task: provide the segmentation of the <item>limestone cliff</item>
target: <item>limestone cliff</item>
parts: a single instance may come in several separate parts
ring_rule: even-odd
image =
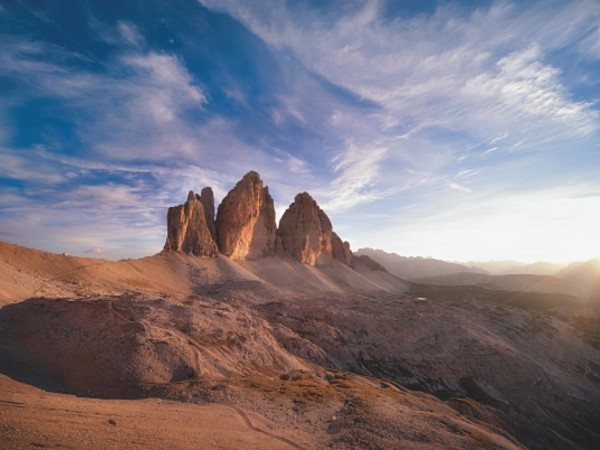
[[[283,253],[299,261],[310,265],[327,264],[336,259],[352,267],[352,254],[348,242],[344,243],[333,231],[332,224],[325,213],[308,193],[304,192],[295,197],[294,201],[284,213],[279,223],[278,236],[280,240]]]
[[[217,246],[213,238],[208,224],[204,206],[199,196],[195,195],[193,191],[189,191],[187,202],[186,200],[185,204],[168,208],[167,221],[167,238],[163,249],[163,253],[175,252],[177,253],[192,254],[198,256],[215,256],[218,252]]]
[[[249,171],[225,197],[219,205],[215,221],[214,195],[211,187],[205,187],[198,196],[191,190],[185,204],[168,208],[168,234],[163,253],[173,252],[205,256],[214,256],[219,252],[235,260],[254,259],[277,254],[284,254],[309,265],[330,264],[334,259],[354,268],[354,258],[348,242],[344,242],[333,230],[331,222],[325,213],[307,192],[296,195],[295,200],[281,218],[278,231],[276,226],[274,202],[268,190],[257,172]]]
[[[205,214],[206,222],[212,237],[215,243],[217,242],[216,230],[215,225],[215,214],[214,197],[213,192],[211,187],[206,187],[202,189],[201,194],[199,198],[203,205]]]
[[[219,206],[217,214],[216,227],[217,240],[219,251],[225,255],[237,260],[246,259],[253,259],[275,254],[276,232],[275,213],[273,200],[257,172],[249,171],[227,195]]]

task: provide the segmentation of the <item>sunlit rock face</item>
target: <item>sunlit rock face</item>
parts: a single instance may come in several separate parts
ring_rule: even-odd
[[[163,249],[163,253],[168,253],[172,252],[196,255],[197,256],[215,256],[218,252],[217,246],[210,229],[207,219],[204,203],[199,196],[190,191],[186,202],[182,205],[175,206],[168,209],[167,220],[167,238]]]
[[[257,172],[249,171],[227,195],[219,206],[217,214],[216,227],[217,240],[219,251],[230,258],[238,260],[258,258],[275,254],[276,232],[275,213],[273,200]]]
[[[163,253],[175,252],[200,256],[213,256],[220,253],[235,260],[255,259],[275,255],[287,255],[303,263],[311,265],[327,265],[337,260],[350,267],[354,267],[354,258],[348,242],[344,242],[333,230],[331,222],[325,213],[307,192],[299,193],[281,218],[278,231],[276,227],[274,201],[257,172],[249,171],[224,198],[218,208],[215,221],[214,195],[211,187],[205,187],[199,195],[190,190],[186,203],[169,208],[167,217],[168,231]]]
[[[311,265],[319,265],[330,264],[335,258],[347,265],[352,266],[352,255],[349,244],[344,242],[334,233],[331,222],[325,213],[308,193],[304,192],[297,195],[294,201],[284,213],[279,224],[278,235],[283,253],[303,263]]]

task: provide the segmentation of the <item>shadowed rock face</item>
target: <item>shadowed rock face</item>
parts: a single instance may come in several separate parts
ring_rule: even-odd
[[[202,202],[204,209],[206,221],[208,227],[214,242],[217,242],[216,230],[215,225],[215,214],[214,197],[213,192],[211,187],[206,187],[202,189],[199,199]]]
[[[310,265],[327,264],[336,259],[350,266],[352,265],[352,255],[348,243],[343,243],[339,237],[333,232],[331,221],[307,192],[296,195],[295,200],[285,212],[282,217],[279,224],[278,235],[283,253],[288,255],[299,261]]]
[[[218,252],[217,246],[213,238],[208,224],[204,205],[199,196],[195,195],[191,190],[188,195],[188,199],[184,204],[168,208],[167,221],[167,239],[163,249],[163,253],[173,252],[191,254],[198,256],[215,256]]]
[[[227,256],[237,260],[258,258],[275,254],[276,229],[274,204],[267,187],[264,187],[258,173],[250,170],[227,195],[219,206],[217,214],[216,229],[219,251]]]
[[[350,267],[354,267],[353,254],[350,248],[350,245],[348,241],[342,241],[340,237],[334,232],[332,234],[332,251],[334,259],[336,259]]]

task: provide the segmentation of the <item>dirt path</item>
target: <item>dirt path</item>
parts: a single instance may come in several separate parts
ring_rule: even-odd
[[[305,448],[293,441],[289,439],[270,432],[262,429],[253,425],[250,419],[246,413],[242,409],[232,403],[226,404],[239,415],[243,419],[246,424],[248,428],[255,432],[263,434],[279,441],[290,446],[291,447],[300,450],[306,450]]]

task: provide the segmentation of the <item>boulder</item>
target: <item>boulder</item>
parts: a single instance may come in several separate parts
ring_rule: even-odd
[[[267,187],[265,187],[257,172],[249,171],[226,196],[218,208],[216,223],[216,230],[218,247],[220,252],[235,260],[254,259],[275,254],[276,230],[274,204]]]

